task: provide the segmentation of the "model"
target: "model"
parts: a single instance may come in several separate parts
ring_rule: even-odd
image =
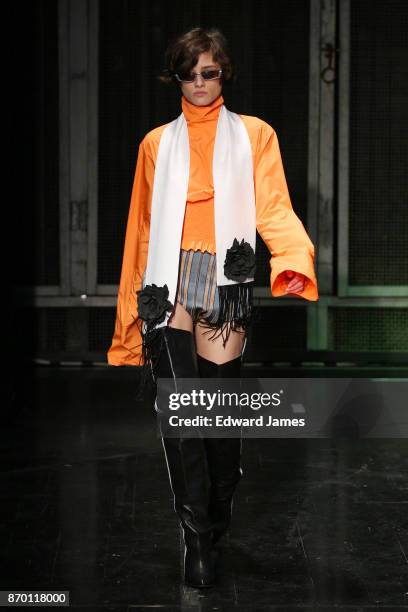
[[[137,365],[152,373],[154,382],[159,378],[238,378],[252,314],[256,237],[257,230],[271,253],[270,283],[272,296],[295,295],[313,301],[319,299],[314,268],[314,247],[302,223],[293,210],[287,186],[276,131],[260,118],[234,113],[226,108],[222,94],[223,83],[233,78],[234,70],[226,39],[218,29],[193,28],[173,41],[166,52],[166,69],[160,80],[177,85],[181,94],[181,113],[175,120],[151,130],[140,143],[128,218],[113,340],[108,353],[108,362],[113,365]],[[183,529],[185,550],[184,577],[186,584],[195,587],[211,587],[215,583],[214,546],[230,525],[234,491],[243,474],[241,463],[242,440],[238,438],[168,438],[161,436],[174,499],[174,507]]]

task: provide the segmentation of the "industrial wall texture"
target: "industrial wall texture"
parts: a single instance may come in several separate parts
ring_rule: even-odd
[[[236,63],[238,79],[223,90],[226,106],[238,113],[256,115],[271,124],[278,133],[292,204],[315,244],[320,297],[316,304],[293,298],[271,298],[269,283],[269,252],[258,236],[255,301],[258,320],[249,340],[245,361],[268,360],[268,350],[313,351],[408,351],[408,229],[407,166],[408,93],[407,89],[408,3],[403,0],[331,0],[243,0],[220,4],[214,0],[182,2],[105,0],[77,2],[40,0],[26,4],[24,21],[16,6],[13,15],[20,32],[21,68],[13,83],[18,93],[14,127],[19,160],[14,170],[19,202],[13,219],[23,242],[24,256],[15,257],[13,272],[13,315],[17,330],[13,348],[29,359],[105,361],[113,332],[116,298],[129,202],[139,142],[148,130],[174,119],[181,111],[179,92],[161,85],[155,78],[163,66],[163,55],[170,38],[195,25],[219,27],[226,34]]]

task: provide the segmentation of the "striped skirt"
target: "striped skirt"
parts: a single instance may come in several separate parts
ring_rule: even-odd
[[[222,335],[224,347],[232,331],[239,331],[247,336],[247,331],[252,319],[253,297],[253,282],[217,287],[216,255],[206,251],[182,250],[181,248],[176,302],[183,306],[191,316],[194,324],[198,324],[208,330],[203,334],[210,334],[209,339],[215,339]],[[143,274],[142,283],[142,290],[145,285],[145,274]]]
[[[244,341],[241,356],[243,356],[247,342],[247,333],[253,317],[253,282],[235,284],[217,287],[216,255],[205,251],[184,250],[180,249],[179,271],[176,300],[191,316],[194,324],[198,324],[205,329],[204,335],[210,334],[208,340],[214,340],[221,336],[224,348],[231,332],[236,331],[244,335]],[[142,374],[139,397],[142,397],[144,387],[147,380],[149,370],[153,371],[153,364],[158,358],[163,347],[163,336],[158,329],[148,330],[146,323],[139,319],[138,323],[142,338],[142,352],[145,365],[142,369]],[[145,274],[142,276],[142,290],[145,286]]]
[[[203,320],[209,324],[215,323],[218,317],[220,305],[219,294],[216,283],[216,256],[206,251],[181,250],[180,257],[179,275],[177,293],[177,300],[190,314],[195,323]]]

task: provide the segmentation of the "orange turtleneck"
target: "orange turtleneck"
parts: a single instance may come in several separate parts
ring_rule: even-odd
[[[213,152],[218,118],[224,100],[222,95],[218,96],[210,105],[199,106],[189,102],[183,94],[181,101],[182,109],[188,126],[190,149],[190,173],[187,198],[181,244],[182,249],[204,250],[214,254],[216,250],[214,214],[214,189],[212,171]]]

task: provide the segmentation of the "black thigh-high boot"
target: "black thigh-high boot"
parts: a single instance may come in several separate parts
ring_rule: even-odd
[[[211,488],[209,512],[216,524],[213,530],[213,544],[215,544],[226,531],[230,525],[232,513],[233,497],[236,487],[243,475],[241,463],[242,445],[242,438],[206,438],[205,442],[211,480]],[[217,364],[197,354],[197,358],[200,377],[207,378],[241,378],[241,356],[222,364]]]
[[[180,520],[184,535],[185,550],[184,557],[184,580],[187,585],[195,587],[210,587],[215,581],[214,559],[211,552],[213,523],[210,519],[208,510],[210,491],[210,481],[205,444],[203,438],[170,438],[161,436],[166,459],[171,487],[174,497],[174,508]],[[192,332],[167,326],[162,328],[163,342],[157,363],[153,367],[154,378],[173,378],[176,385],[178,378],[199,378],[194,339]]]

